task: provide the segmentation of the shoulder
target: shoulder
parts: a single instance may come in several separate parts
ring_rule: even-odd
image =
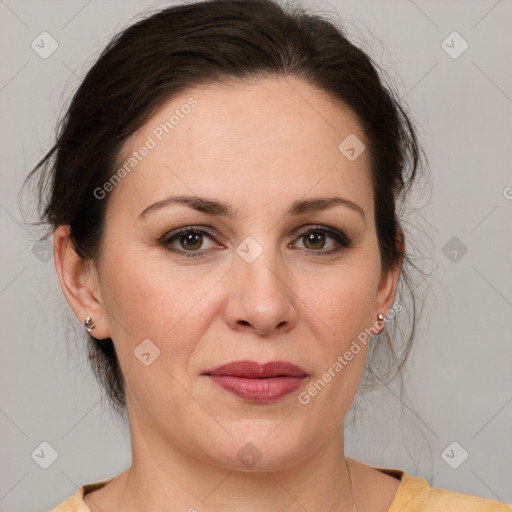
[[[420,477],[412,476],[400,470],[377,468],[381,471],[393,476],[399,477],[401,481],[394,499],[388,512],[493,512],[512,512],[512,505],[489,499],[435,487],[430,487],[427,481]]]
[[[75,495],[69,497],[58,505],[58,506],[54,508],[49,512],[89,512],[88,508],[83,501],[83,492],[84,488],[80,487]]]
[[[430,488],[426,504],[425,512],[439,512],[448,510],[452,511],[477,512],[512,512],[512,504],[505,504],[498,501],[438,488]]]
[[[103,487],[113,479],[109,479],[102,481],[84,485],[78,488],[77,492],[60,503],[57,507],[53,508],[50,512],[90,512],[89,507],[85,503],[83,499],[84,495]]]

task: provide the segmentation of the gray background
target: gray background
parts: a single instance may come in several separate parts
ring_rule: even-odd
[[[432,272],[425,309],[406,376],[405,414],[401,414],[397,391],[392,387],[373,394],[363,404],[355,429],[346,429],[347,454],[376,466],[398,468],[425,478],[432,485],[512,503],[512,350],[510,327],[512,308],[512,236],[511,112],[512,108],[511,28],[512,3],[506,0],[452,1],[401,0],[382,2],[332,0],[328,2],[303,2],[326,14],[346,20],[348,33],[372,53],[394,80],[420,130],[432,172],[432,185],[414,199],[418,205],[428,205],[410,217],[410,233],[423,258],[422,264]],[[76,321],[62,298],[49,247],[34,245],[35,237],[22,228],[17,196],[26,173],[50,147],[56,120],[80,79],[112,35],[144,10],[169,4],[142,1],[56,1],[0,0],[1,69],[0,74],[1,150],[0,224],[2,231],[0,285],[2,355],[0,410],[1,442],[0,511],[48,511],[83,484],[116,475],[131,463],[128,427],[113,418],[86,363],[83,349]],[[44,60],[30,46],[42,31],[48,31],[60,46]],[[30,455],[45,440],[59,455],[49,469],[42,469]],[[447,53],[441,43],[455,30],[470,44],[467,50],[455,59]],[[452,53],[463,48],[461,39],[448,40]],[[455,440],[457,444],[448,459],[444,450]],[[464,449],[469,457],[456,469],[450,468],[462,459]]]

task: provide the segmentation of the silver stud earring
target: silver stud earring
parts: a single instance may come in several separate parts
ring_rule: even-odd
[[[91,317],[87,317],[84,323],[84,327],[90,335],[91,331],[95,328],[95,325],[92,321]]]
[[[382,324],[384,320],[384,317],[380,312],[377,316],[378,321],[381,325]]]

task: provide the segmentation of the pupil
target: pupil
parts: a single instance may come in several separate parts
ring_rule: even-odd
[[[185,246],[187,246],[191,249],[197,248],[199,247],[190,247],[196,245],[201,246],[202,236],[201,234],[187,234],[182,236],[182,239],[184,239]]]

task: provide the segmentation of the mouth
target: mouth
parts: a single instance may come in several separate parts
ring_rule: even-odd
[[[259,403],[266,403],[276,401],[297,390],[303,383],[308,376],[306,372],[296,365],[282,361],[273,361],[262,364],[251,361],[234,361],[203,373],[222,389],[244,400]]]

